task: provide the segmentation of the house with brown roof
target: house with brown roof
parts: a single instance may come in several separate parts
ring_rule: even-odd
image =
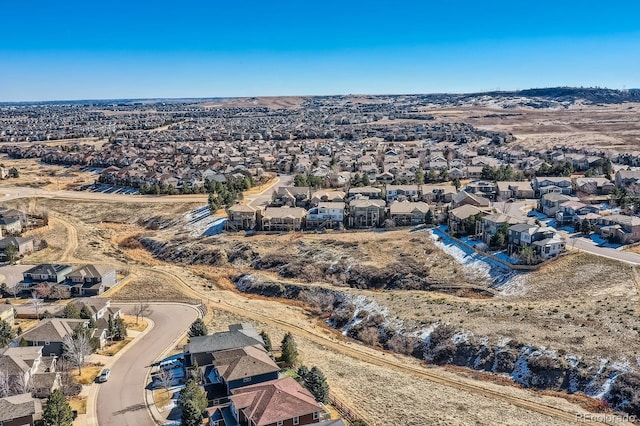
[[[0,423],[4,426],[34,426],[36,422],[42,419],[42,404],[40,400],[32,397],[28,392],[23,394],[0,398]]]
[[[8,322],[9,324],[13,324],[15,317],[15,310],[13,306],[11,304],[1,303],[0,306],[0,320],[2,320]]]
[[[255,345],[236,348],[212,352],[212,368],[205,369],[204,382],[213,384],[222,383],[225,387],[225,395],[240,387],[251,385],[277,379],[280,368],[278,366],[268,354],[262,345]]]
[[[263,383],[235,389],[230,397],[231,403],[231,411],[238,416],[234,419],[240,424],[249,424],[257,426],[283,426],[308,425],[318,423],[327,419],[326,411],[314,398],[311,393],[290,377],[284,377],[279,379]],[[217,426],[223,426],[220,422]],[[210,421],[211,425],[216,424]]]
[[[350,227],[357,228],[377,227],[383,224],[385,217],[386,201],[378,199],[357,198],[350,201],[349,206],[349,215],[348,222]]]
[[[39,346],[34,347],[28,346],[26,347],[13,347],[6,349],[4,353],[0,356],[0,370],[7,374],[9,383],[10,394],[18,394],[24,392],[25,389],[31,388],[35,397],[48,397],[52,391],[60,386],[60,379],[59,375],[56,371],[56,365],[57,357],[45,357],[42,353],[43,347]]]
[[[278,191],[274,193],[273,200],[274,205],[294,207],[306,207],[310,199],[310,187],[297,187],[293,186],[285,187],[278,187]]]
[[[479,233],[481,224],[479,220],[481,217],[487,214],[486,210],[481,209],[472,205],[465,204],[449,211],[448,214],[448,220],[449,232],[452,234],[467,234],[467,224],[471,221],[477,222],[478,226],[472,233],[473,234]]]
[[[6,257],[5,252],[10,244],[16,249],[16,253],[20,258],[31,253],[34,251],[34,238],[11,237],[7,237],[0,240],[0,257],[4,258]]]
[[[622,244],[627,244],[640,241],[640,218],[635,216],[631,216],[620,214],[615,215],[605,216],[598,218],[596,225],[596,231],[604,238],[613,238]]]

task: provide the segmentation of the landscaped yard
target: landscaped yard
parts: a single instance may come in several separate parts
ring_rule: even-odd
[[[136,318],[132,315],[122,315],[125,322],[127,329],[133,331],[142,331],[146,329],[148,324],[145,318],[138,318],[138,322],[136,324]]]
[[[77,396],[79,397],[73,397],[69,399],[69,403],[72,409],[73,410],[77,411],[78,414],[86,414],[87,397],[81,397]]]
[[[115,342],[96,352],[101,355],[113,356],[117,353],[129,343],[134,339],[131,338],[127,338],[123,340]]]
[[[89,385],[95,382],[96,377],[102,372],[103,365],[95,364],[91,364],[93,365],[88,365],[82,368],[82,374],[78,375],[77,369],[72,371],[72,378],[78,383],[85,385]]]
[[[169,405],[172,399],[173,392],[169,390],[163,389],[153,390],[153,396],[156,407],[160,410]]]

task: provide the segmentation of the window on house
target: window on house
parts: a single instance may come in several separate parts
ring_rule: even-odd
[[[277,426],[283,426],[283,422],[284,423],[282,420],[278,420],[280,421],[277,421]]]
[[[313,420],[318,420],[319,418],[319,414],[321,413],[317,412],[314,412],[313,415]]]
[[[248,377],[243,379],[243,383],[251,382],[251,377]]]
[[[50,343],[50,341],[46,341],[45,340],[44,345],[49,345]]]
[[[297,416],[296,415],[293,419],[293,425],[299,425],[299,417]]]

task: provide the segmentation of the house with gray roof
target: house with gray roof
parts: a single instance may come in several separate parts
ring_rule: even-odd
[[[24,272],[23,271],[24,282],[43,282],[60,283],[64,281],[68,274],[72,272],[72,268],[70,265],[58,264],[40,264]]]
[[[102,294],[106,288],[112,287],[117,282],[117,275],[116,270],[113,266],[107,265],[97,265],[89,264],[81,267],[67,274],[66,278],[67,284],[70,286],[72,295],[87,296],[96,296]]]
[[[0,398],[0,423],[4,426],[34,426],[36,422],[42,419],[42,404],[40,400],[32,397],[30,393],[26,393],[2,398]]]
[[[214,352],[240,348],[258,345],[264,346],[264,342],[253,326],[248,323],[229,325],[229,331],[224,332],[220,332],[205,336],[196,336],[191,338],[185,349],[185,362],[187,366],[192,366],[196,361],[198,365],[212,365]]]
[[[75,328],[79,326],[86,326],[89,320],[54,318],[48,318],[41,321],[33,328],[19,336],[19,340],[29,346],[42,346],[43,355],[52,356],[61,356],[63,352],[63,344],[64,338],[72,334]]]

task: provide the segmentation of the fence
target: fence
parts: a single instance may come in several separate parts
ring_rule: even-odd
[[[121,303],[182,303],[192,305],[204,305],[203,300],[199,299],[191,298],[147,298],[142,299],[135,297],[119,297],[117,294],[109,298],[116,303],[120,302]],[[205,309],[205,314],[206,312],[206,306]]]
[[[357,421],[358,421],[360,426],[368,426],[368,424],[363,420],[347,406],[344,404],[334,396],[330,394],[329,397],[329,404],[334,407],[343,418],[344,419],[351,423]]]

